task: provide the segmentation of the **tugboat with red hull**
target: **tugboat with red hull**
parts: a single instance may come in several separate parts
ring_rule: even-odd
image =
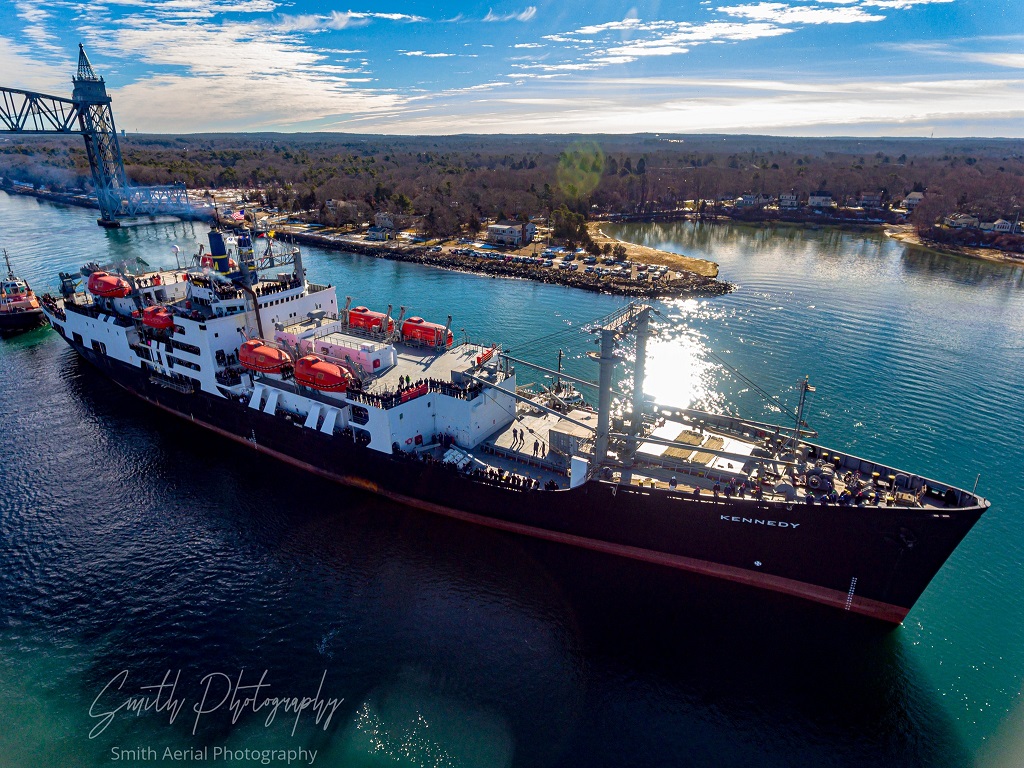
[[[599,382],[592,383],[558,372],[559,380],[597,388],[598,408],[562,401],[555,392],[518,392],[515,368],[534,364],[512,357],[499,346],[456,343],[447,324],[359,306],[339,305],[334,287],[307,282],[299,250],[256,253],[245,235],[230,250],[222,234],[214,230],[206,267],[197,254],[192,267],[133,275],[90,268],[85,292],[74,275],[62,275],[62,297],[44,297],[44,313],[60,336],[116,383],[160,408],[262,453],[325,477],[424,510],[481,525],[786,593],[888,622],[899,623],[990,503],[972,492],[820,445],[803,422],[804,381],[792,427],[646,402],[638,387],[627,414],[613,414],[612,384],[616,344],[629,335],[636,338],[635,382],[642,382],[651,307],[633,303],[594,324],[601,345]]]
[[[3,252],[8,277],[0,283],[0,333],[11,334],[36,328],[46,322],[38,299],[26,281],[16,276],[13,270],[6,248]]]

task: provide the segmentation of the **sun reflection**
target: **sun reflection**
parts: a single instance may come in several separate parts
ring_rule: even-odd
[[[647,358],[644,391],[659,404],[713,410],[724,410],[727,400],[718,387],[722,377],[722,367],[708,357],[706,337],[690,322],[694,320],[706,320],[709,313],[707,302],[688,300],[670,304],[664,308],[658,325],[647,346]]]

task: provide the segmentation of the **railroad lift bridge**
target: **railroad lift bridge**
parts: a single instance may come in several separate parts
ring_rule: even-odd
[[[98,222],[101,226],[113,228],[120,226],[120,221],[128,218],[166,214],[190,218],[194,215],[186,187],[182,183],[166,186],[131,186],[127,180],[111,107],[111,99],[107,94],[104,80],[96,74],[80,42],[77,72],[73,79],[73,91],[71,99],[0,86],[0,134],[42,135],[55,134],[82,134],[84,140],[101,217]]]

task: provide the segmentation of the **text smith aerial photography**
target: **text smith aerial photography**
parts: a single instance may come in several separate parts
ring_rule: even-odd
[[[1021,436],[1024,432],[1024,8],[1004,0],[793,0],[711,3],[331,4],[272,0],[0,0],[0,411],[6,417],[0,464],[0,765],[11,766],[255,765],[431,768],[853,766],[1012,768],[1024,762],[1024,540]]]

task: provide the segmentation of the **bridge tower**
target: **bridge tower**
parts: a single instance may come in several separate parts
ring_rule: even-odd
[[[74,87],[72,97],[77,107],[80,127],[83,134],[101,214],[100,224],[104,226],[117,226],[116,215],[123,214],[122,203],[128,195],[128,184],[116,132],[110,98],[107,94],[103,78],[96,75],[83,46],[80,42],[77,73],[73,80]]]

